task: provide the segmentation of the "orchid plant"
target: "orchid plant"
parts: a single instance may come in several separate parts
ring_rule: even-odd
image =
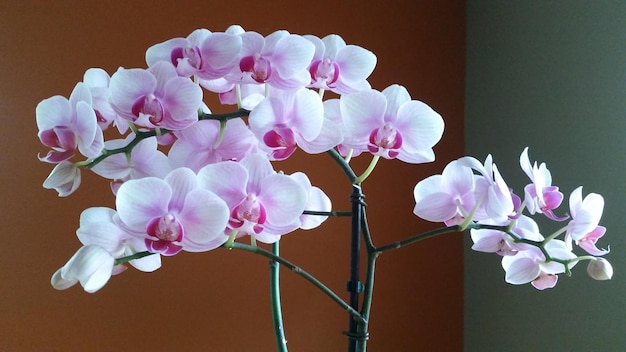
[[[375,261],[379,255],[443,233],[469,231],[476,251],[501,255],[506,282],[516,285],[529,283],[539,290],[555,287],[559,274],[569,275],[577,262],[588,261],[587,271],[594,280],[611,279],[613,269],[596,243],[606,231],[599,223],[604,204],[602,196],[592,192],[584,197],[581,186],[569,196],[569,214],[557,214],[565,195],[552,182],[551,174],[544,163],[531,162],[526,147],[520,155],[520,167],[530,180],[521,198],[510,189],[489,154],[483,162],[468,156],[450,162],[443,171],[416,183],[414,215],[431,222],[444,223],[444,227],[381,246],[375,245],[368,227],[361,187],[381,157],[416,164],[434,161],[433,147],[445,131],[442,117],[425,103],[412,99],[406,88],[394,84],[378,92],[367,81],[377,62],[375,54],[359,46],[346,44],[340,36],[300,36],[281,30],[265,36],[235,25],[220,33],[200,28],[185,38],[174,38],[147,48],[147,68],[120,68],[110,76],[103,69],[88,69],[69,97],[55,96],[41,101],[35,110],[40,142],[51,149],[38,159],[56,166],[42,185],[65,198],[78,189],[83,168],[109,179],[117,208],[96,207],[83,210],[76,235],[83,245],[51,278],[52,287],[65,290],[79,282],[87,293],[101,289],[113,275],[123,272],[127,264],[149,273],[161,267],[161,256],[172,256],[182,251],[203,252],[221,248],[243,250],[271,259],[272,304],[278,351],[287,351],[280,309],[278,266],[286,266],[318,288],[351,315],[348,332],[349,351],[366,351],[372,298]],[[352,217],[351,273],[348,284],[349,300],[345,300],[313,276],[279,254],[279,240],[291,231],[315,228],[334,215]],[[309,154],[328,153],[352,185],[351,211],[333,211],[329,197],[302,172],[287,174],[275,170],[278,161],[291,157],[298,148]],[[222,104],[234,106],[231,113],[213,114],[203,100],[205,92],[217,93]],[[533,217],[539,214],[564,226],[545,237]],[[371,164],[358,176],[349,161],[362,154],[371,154]],[[367,262],[364,283],[359,266],[361,244],[366,252]],[[121,138],[104,141],[104,131],[114,126]],[[323,99],[325,90],[339,97]],[[586,254],[574,254],[575,245]],[[272,244],[271,250],[256,243]]]

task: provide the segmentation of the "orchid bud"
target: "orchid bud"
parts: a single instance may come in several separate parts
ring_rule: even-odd
[[[606,259],[602,258],[596,258],[595,260],[591,260],[588,265],[587,270],[588,274],[595,280],[607,280],[611,279],[613,274],[613,270],[612,266]]]

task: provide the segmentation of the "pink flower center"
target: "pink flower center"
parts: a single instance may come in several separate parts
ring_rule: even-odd
[[[161,217],[154,218],[148,223],[146,233],[153,238],[145,239],[145,243],[149,251],[160,253],[169,256],[174,255],[181,251],[183,247],[173,242],[181,242],[184,236],[184,230],[182,225],[174,215],[169,213]]]
[[[169,213],[161,217],[152,219],[149,223],[147,227],[147,234],[160,240],[171,242],[176,241],[181,241],[183,237],[183,229],[182,225],[173,214]]]
[[[202,57],[199,48],[195,46],[193,47],[188,46],[186,47],[178,47],[173,49],[170,56],[171,61],[174,65],[174,66],[178,67],[180,60],[186,60],[188,64],[197,70],[202,70]]]
[[[259,53],[253,54],[255,55],[243,57],[240,61],[240,67],[241,71],[245,73],[249,73],[252,79],[259,83],[265,83],[269,78],[272,72],[272,69],[270,61],[263,57]]]
[[[325,60],[317,60],[312,63],[309,69],[312,78],[312,82],[317,82],[319,79],[325,82],[328,87],[332,86],[332,84],[336,82],[339,76],[339,68],[338,64],[328,58],[323,59]]]
[[[272,158],[275,160],[283,160],[289,157],[296,150],[296,143],[295,136],[292,130],[281,124],[275,126],[272,130],[266,133],[263,137],[263,142],[269,147],[275,149],[272,153]]]
[[[231,218],[229,222],[230,226],[242,233],[257,234],[263,230],[263,225],[266,220],[266,213],[265,209],[254,194],[250,194],[238,205],[231,211]]]
[[[159,100],[153,93],[138,98],[133,104],[131,108],[132,113],[138,118],[141,114],[148,115],[150,123],[157,125],[163,120],[165,112],[163,106]]]
[[[380,155],[384,157],[394,158],[399,154],[398,150],[402,145],[402,137],[398,130],[390,124],[388,123],[381,128],[376,129],[371,132],[369,140],[368,148],[371,153],[376,155]]]

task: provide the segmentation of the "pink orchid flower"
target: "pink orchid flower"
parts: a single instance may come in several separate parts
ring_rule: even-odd
[[[527,283],[531,283],[534,287],[540,290],[554,287],[558,280],[557,274],[565,272],[565,268],[563,264],[552,261],[545,263],[545,257],[537,247],[532,247],[513,256],[504,256],[502,260],[502,265],[506,273],[505,277],[505,281],[511,284],[518,285]],[[573,259],[577,257],[567,248],[565,242],[558,240],[552,240],[545,245],[545,248],[551,256],[564,260]],[[569,265],[572,267],[576,264],[576,260]]]
[[[197,121],[198,111],[202,103],[202,89],[190,79],[178,76],[173,64],[160,60],[147,70],[139,69],[128,69],[120,68],[111,78],[110,86],[111,102],[120,116],[141,126],[152,128],[159,127],[174,130],[182,129]]]
[[[125,153],[113,154],[91,168],[95,173],[103,177],[119,181],[123,181],[145,177],[152,176],[163,178],[173,169],[170,166],[166,155],[157,149],[157,141],[156,137],[152,137],[141,140],[133,149],[128,157]],[[106,148],[110,150],[125,147],[135,138],[135,134],[130,133],[125,139],[108,140],[105,144]]]
[[[531,245],[520,243],[515,243],[509,235],[501,231],[486,229],[470,229],[471,238],[474,243],[472,249],[476,251],[490,253],[495,253],[502,256],[514,255],[521,251],[530,249]],[[513,233],[525,239],[536,241],[543,241],[544,237],[540,234],[538,225],[532,218],[521,215],[515,222],[512,228]],[[507,225],[506,222],[492,225]]]
[[[449,226],[462,223],[475,205],[476,201],[475,195],[476,177],[470,168],[461,164],[457,159],[448,164],[440,175],[433,175],[419,182],[414,189],[414,198],[416,202],[414,209],[414,213],[419,217],[432,222],[444,222]]]
[[[284,89],[291,89],[303,87],[311,81],[307,68],[311,62],[315,49],[313,44],[300,36],[291,34],[287,31],[281,30],[264,37],[258,33],[249,31],[241,34],[241,38],[243,43],[238,64],[224,79],[232,84],[245,83],[266,83],[273,87]]]
[[[65,265],[54,273],[51,279],[51,283],[54,288],[60,290],[66,289],[73,286],[79,282],[86,292],[93,293],[99,290],[107,283],[114,271],[114,257],[107,251],[101,247],[94,245],[88,245],[80,248],[70,259]]]
[[[308,69],[311,76],[311,82],[309,87],[329,90],[339,94],[345,94],[357,91],[370,89],[370,85],[367,81],[367,79],[374,69],[376,64],[376,56],[370,51],[358,46],[352,45],[346,45],[345,41],[338,35],[334,34],[326,36],[322,39],[311,35],[305,35],[304,38],[310,41],[314,44],[316,49],[311,63]]]
[[[257,105],[250,113],[249,120],[250,129],[262,143],[260,147],[268,151],[272,160],[283,160],[291,156],[298,146],[308,153],[322,153],[335,145],[320,145],[313,142],[321,133],[324,122],[324,106],[318,94],[311,90],[303,88],[296,91],[277,91]]]
[[[227,121],[222,140],[218,143],[220,124],[217,120],[204,120],[198,121],[183,130],[176,132],[177,139],[172,146],[168,154],[168,158],[172,167],[186,167],[190,168],[196,172],[206,165],[228,160],[233,160],[237,161],[242,159],[247,155],[257,151],[258,141],[254,135],[241,119],[235,119]]]
[[[531,164],[528,155],[528,147],[526,147],[520,156],[520,165],[523,171],[525,172],[532,182],[525,187],[525,196],[524,203],[530,214],[542,213],[547,217],[555,221],[564,221],[569,217],[557,217],[552,210],[559,207],[564,197],[562,193],[558,191],[559,188],[551,185],[552,181],[551,174],[547,168],[545,163],[541,163],[538,167],[537,163]]]
[[[134,233],[142,236],[149,251],[159,253],[163,255],[174,255],[183,250],[194,252],[206,251],[216,248],[224,242],[216,241],[223,232],[228,220],[228,209],[225,203],[211,191],[199,187],[195,173],[187,168],[177,168],[168,174],[164,179],[149,177],[126,181],[119,189],[117,193],[116,205],[119,218],[125,227]]]
[[[64,197],[68,196],[77,190],[81,183],[81,173],[79,168],[69,161],[62,161],[56,165],[44,182],[43,187],[47,189],[55,189],[60,197]]]
[[[252,235],[261,242],[268,243],[273,243],[279,240],[281,236],[296,229],[300,226],[300,217],[307,203],[307,191],[299,182],[286,175],[276,173],[266,156],[259,154],[251,154],[239,162],[228,161],[207,165],[199,171],[198,176],[204,188],[216,193],[227,203],[230,210],[230,216],[226,233],[237,231],[239,236]]]
[[[97,123],[97,118],[92,105],[92,96],[88,86],[83,83],[78,83],[71,94],[69,100],[61,96],[54,96],[40,102],[36,108],[36,120],[39,131],[38,136],[41,142],[52,149],[43,157],[38,157],[42,161],[55,164],[72,158],[77,150],[87,158],[93,158],[99,155],[104,145],[103,134]]]
[[[566,242],[571,249],[572,240],[584,250],[591,255],[604,255],[610,251],[596,248],[596,242],[605,234],[606,228],[598,225],[603,212],[604,204],[604,200],[601,195],[594,193],[590,193],[583,200],[582,193],[582,186],[575,189],[571,194],[569,199],[570,211],[572,220],[568,223],[565,238]]]
[[[397,158],[408,163],[422,163],[434,161],[434,153],[432,148],[440,139],[443,133],[444,125],[443,120],[440,115],[423,102],[412,100],[404,87],[397,85],[392,85],[381,92],[370,90],[353,93],[341,96],[340,101],[341,116],[344,124],[344,138],[343,145],[354,150],[368,151],[373,154],[388,159]]]
[[[75,233],[83,245],[95,245],[104,249],[114,257],[118,258],[131,255],[138,252],[147,251],[148,249],[139,234],[133,234],[131,230],[124,226],[115,210],[104,207],[92,207],[83,211],[80,216],[80,227]],[[146,272],[151,272],[157,270],[161,265],[161,259],[160,255],[153,255],[129,261],[130,264],[139,270]]]
[[[240,36],[227,33],[212,33],[206,29],[197,29],[186,38],[176,38],[151,46],[146,53],[146,62],[150,67],[161,61],[171,62],[176,68],[176,72],[183,77],[189,77],[194,75],[202,79],[211,80],[220,78],[232,70],[237,63],[237,59],[242,45],[242,41]]]
[[[500,174],[496,165],[492,160],[492,156],[488,154],[483,165],[476,159],[472,157],[464,157],[459,159],[460,163],[478,172],[482,177],[477,177],[476,190],[476,198],[480,203],[479,210],[474,217],[477,221],[489,219],[497,223],[505,222],[514,213],[514,202],[512,194],[509,188]]]

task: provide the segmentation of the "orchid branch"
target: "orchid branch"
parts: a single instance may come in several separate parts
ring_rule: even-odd
[[[286,267],[296,274],[302,277],[319,289],[344,309],[357,321],[364,324],[366,321],[357,310],[354,309],[329,288],[316,278],[298,266],[285,259],[262,248],[235,242],[229,246],[223,248],[242,250],[263,256],[272,260]]]
[[[270,260],[270,287],[271,305],[274,329],[277,347],[278,352],[288,352],[286,345],[287,341],[285,337],[282,315],[280,295],[279,273],[280,269],[279,263],[274,260]],[[279,241],[272,244],[272,254],[279,257]]]

